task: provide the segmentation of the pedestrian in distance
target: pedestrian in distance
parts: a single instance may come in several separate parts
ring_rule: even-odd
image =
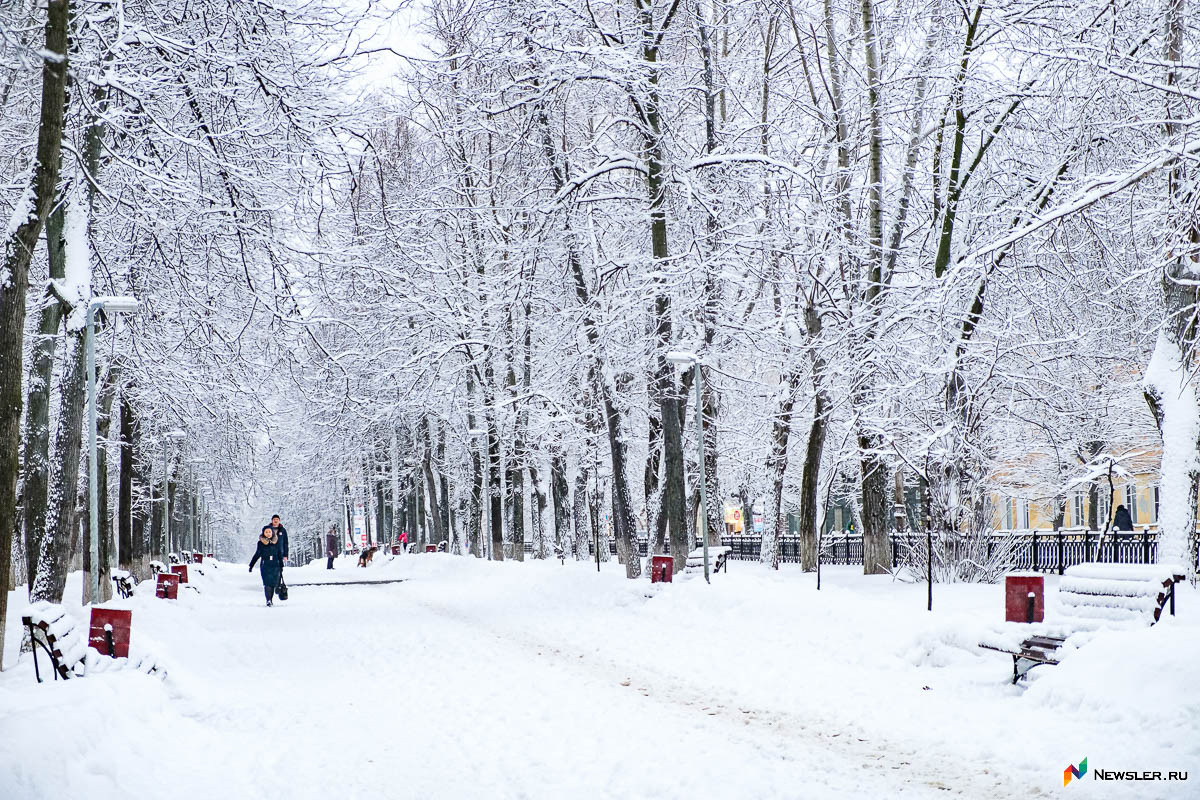
[[[1117,506],[1114,517],[1114,528],[1118,531],[1133,531],[1134,527],[1130,512],[1123,504]]]
[[[339,538],[336,527],[331,527],[326,536],[327,560],[327,569],[331,570],[334,569],[334,560],[338,552],[339,544]]]
[[[267,607],[273,606],[273,597],[280,583],[282,575],[282,560],[278,533],[271,525],[263,526],[257,545],[256,553],[250,562],[249,569],[252,572],[256,563],[260,564],[260,574],[263,584]]]

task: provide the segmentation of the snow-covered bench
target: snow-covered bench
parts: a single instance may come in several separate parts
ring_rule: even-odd
[[[132,668],[143,672],[165,674],[151,655],[144,653],[121,658],[110,658],[89,647],[89,628],[65,610],[62,605],[40,601],[31,605],[22,617],[23,624],[29,629],[34,657],[35,675],[39,683],[43,682],[38,662],[37,649],[40,645],[50,659],[56,679],[66,679],[120,669]]]
[[[1059,663],[1066,654],[1084,644],[1099,630],[1145,627],[1158,622],[1165,608],[1174,616],[1175,606],[1175,584],[1185,579],[1185,570],[1169,565],[1084,563],[1066,569],[1058,589],[1059,614],[1056,619],[1034,624],[1008,623],[986,636],[978,646],[1012,655],[1014,684],[1036,666]]]
[[[136,581],[128,571],[120,570],[114,570],[111,575],[115,590],[121,598],[127,598],[131,596],[134,590]]]
[[[727,565],[732,548],[728,546],[711,546],[708,550],[711,572],[715,574],[723,569],[727,572]],[[689,553],[685,566],[685,571],[704,570],[704,549],[701,547]]]

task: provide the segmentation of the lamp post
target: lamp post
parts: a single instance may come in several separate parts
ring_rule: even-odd
[[[97,411],[95,361],[95,344],[94,323],[96,310],[104,309],[113,313],[134,312],[140,304],[136,298],[126,296],[114,297],[93,297],[87,304],[85,332],[88,381],[89,463],[89,552],[91,569],[87,587],[93,604],[99,600],[99,526],[97,457]]]
[[[704,564],[704,573],[706,582],[710,582],[707,517],[706,510],[706,483],[703,420],[701,393],[701,377],[700,362],[698,356],[692,352],[672,351],[667,353],[667,359],[674,364],[681,366],[693,366],[695,370],[696,410],[698,450],[698,469],[700,493],[700,517],[703,527],[702,543]]]
[[[170,517],[169,486],[169,466],[170,442],[186,439],[186,434],[180,430],[173,430],[163,434],[163,480],[161,493],[162,509],[162,520],[159,539],[156,543],[157,555],[165,564],[169,558],[170,544],[169,521]]]

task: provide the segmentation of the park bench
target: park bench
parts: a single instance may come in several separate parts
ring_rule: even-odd
[[[123,570],[114,570],[111,575],[116,593],[122,598],[129,598],[133,593],[136,582],[132,575],[128,572]]]
[[[1013,660],[1013,684],[1017,682],[1036,666],[1058,664],[1070,652],[1086,643],[1098,630],[1129,629],[1149,626],[1157,623],[1166,608],[1172,616],[1175,611],[1175,585],[1185,578],[1184,569],[1168,565],[1084,563],[1066,569],[1058,587],[1058,618],[1042,623],[1007,623],[980,642],[979,647],[1009,654]]]
[[[29,631],[37,681],[42,682],[37,650],[40,646],[49,658],[56,680],[83,676],[116,669],[133,668],[143,672],[165,674],[150,655],[143,653],[131,656],[129,649],[128,613],[113,609],[93,608],[90,628],[82,624],[61,605],[42,601],[32,604],[21,619]]]
[[[728,546],[710,546],[708,550],[710,569],[712,575],[724,569],[727,573],[727,567],[732,548]],[[685,568],[685,572],[703,571],[704,565],[704,548],[698,548],[688,554]]]

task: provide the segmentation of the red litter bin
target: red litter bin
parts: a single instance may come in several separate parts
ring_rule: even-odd
[[[186,564],[171,565],[171,572],[177,575],[180,583],[188,583],[188,569]]]
[[[156,596],[161,598],[170,599],[178,599],[179,575],[175,573],[158,573],[156,580]]]
[[[425,553],[433,553],[437,552],[437,544],[427,544],[425,548]]]
[[[1042,622],[1044,618],[1044,576],[1036,573],[1012,573],[1005,576],[1005,600],[1006,622]]]
[[[131,610],[92,608],[89,632],[89,646],[104,655],[116,658],[128,658],[129,648],[131,625]]]
[[[673,582],[673,557],[668,555],[656,555],[652,557],[651,578],[651,583],[668,582]]]
[[[394,544],[392,547],[392,555],[401,555],[401,546],[398,544]]]

